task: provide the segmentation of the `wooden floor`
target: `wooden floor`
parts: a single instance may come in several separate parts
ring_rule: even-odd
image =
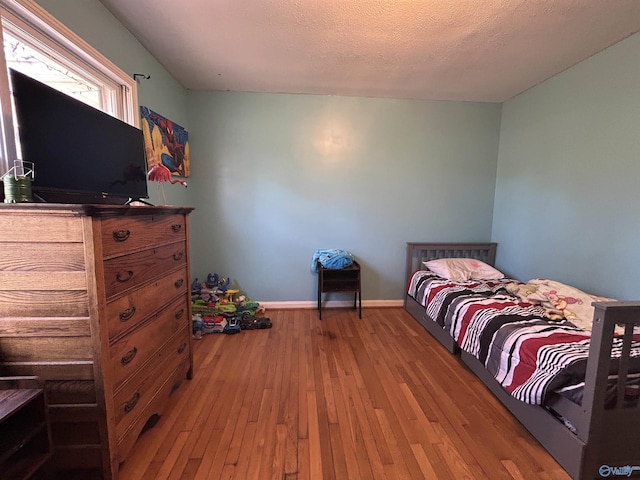
[[[319,321],[315,310],[267,311],[274,327],[269,330],[244,331],[236,335],[209,335],[195,342],[195,375],[173,394],[173,407],[154,427],[142,435],[121,471],[121,480],[208,479],[386,479],[569,479],[562,469],[458,359],[444,350],[422,327],[401,308],[365,309],[360,320],[352,309],[328,309]]]

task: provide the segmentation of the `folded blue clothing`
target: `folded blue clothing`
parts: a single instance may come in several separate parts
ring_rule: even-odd
[[[317,272],[317,263],[319,262],[324,268],[333,269],[339,269],[348,267],[353,264],[353,257],[351,253],[347,251],[339,249],[318,249],[313,255],[311,266],[311,270]]]

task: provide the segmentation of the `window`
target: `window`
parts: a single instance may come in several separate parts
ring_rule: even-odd
[[[95,108],[105,111],[111,110],[111,105],[103,100],[101,86],[91,79],[74,71],[73,66],[67,67],[62,61],[58,61],[54,52],[47,52],[46,45],[33,38],[22,40],[17,32],[16,26],[7,22],[3,22],[4,55],[7,67],[21,72],[85,103]]]
[[[32,0],[2,0],[0,10],[0,34],[4,48],[0,53],[0,105],[2,109],[2,137],[0,154],[0,173],[6,172],[20,156],[19,143],[16,138],[11,102],[8,69],[12,68],[25,74],[126,122],[138,126],[139,122],[135,81],[54,18]]]

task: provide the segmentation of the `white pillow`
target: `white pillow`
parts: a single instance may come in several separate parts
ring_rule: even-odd
[[[498,270],[483,262],[475,259],[467,258],[445,258],[423,262],[423,265],[439,276],[454,281],[461,282],[471,280],[495,280],[504,278],[504,274]]]

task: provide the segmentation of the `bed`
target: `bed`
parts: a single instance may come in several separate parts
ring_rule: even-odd
[[[515,280],[469,282],[461,286],[446,285],[451,290],[445,295],[440,293],[442,286],[430,273],[420,272],[422,281],[435,283],[438,294],[430,293],[429,298],[441,297],[440,311],[431,305],[423,306],[413,273],[424,269],[423,262],[441,258],[474,258],[491,265],[495,263],[496,243],[412,243],[407,244],[405,309],[449,351],[457,355],[539,441],[568,473],[573,479],[588,479],[619,475],[627,476],[640,474],[640,413],[637,392],[640,368],[640,336],[633,331],[640,323],[640,302],[595,302],[590,334],[566,320],[549,321],[538,306],[519,302],[505,288]],[[539,384],[531,380],[535,375],[514,383],[514,372],[497,374],[498,368],[490,358],[487,338],[492,337],[492,344],[501,344],[496,339],[510,329],[515,331],[521,327],[534,329],[544,336],[563,338],[558,344],[572,353],[563,357],[564,351],[553,345],[541,347],[551,354],[551,365],[558,368],[558,376]],[[515,351],[515,342],[502,349],[501,353]],[[546,357],[537,350],[531,356]],[[518,360],[526,356],[528,352],[520,352]]]
[[[455,258],[464,257],[478,259],[490,265],[494,265],[497,245],[493,243],[419,243],[409,242],[407,246],[406,277],[408,286],[413,272],[422,269],[422,262],[440,258]],[[432,318],[427,313],[424,306],[407,292],[404,301],[404,308],[451,353],[458,352],[458,347],[454,339]]]

